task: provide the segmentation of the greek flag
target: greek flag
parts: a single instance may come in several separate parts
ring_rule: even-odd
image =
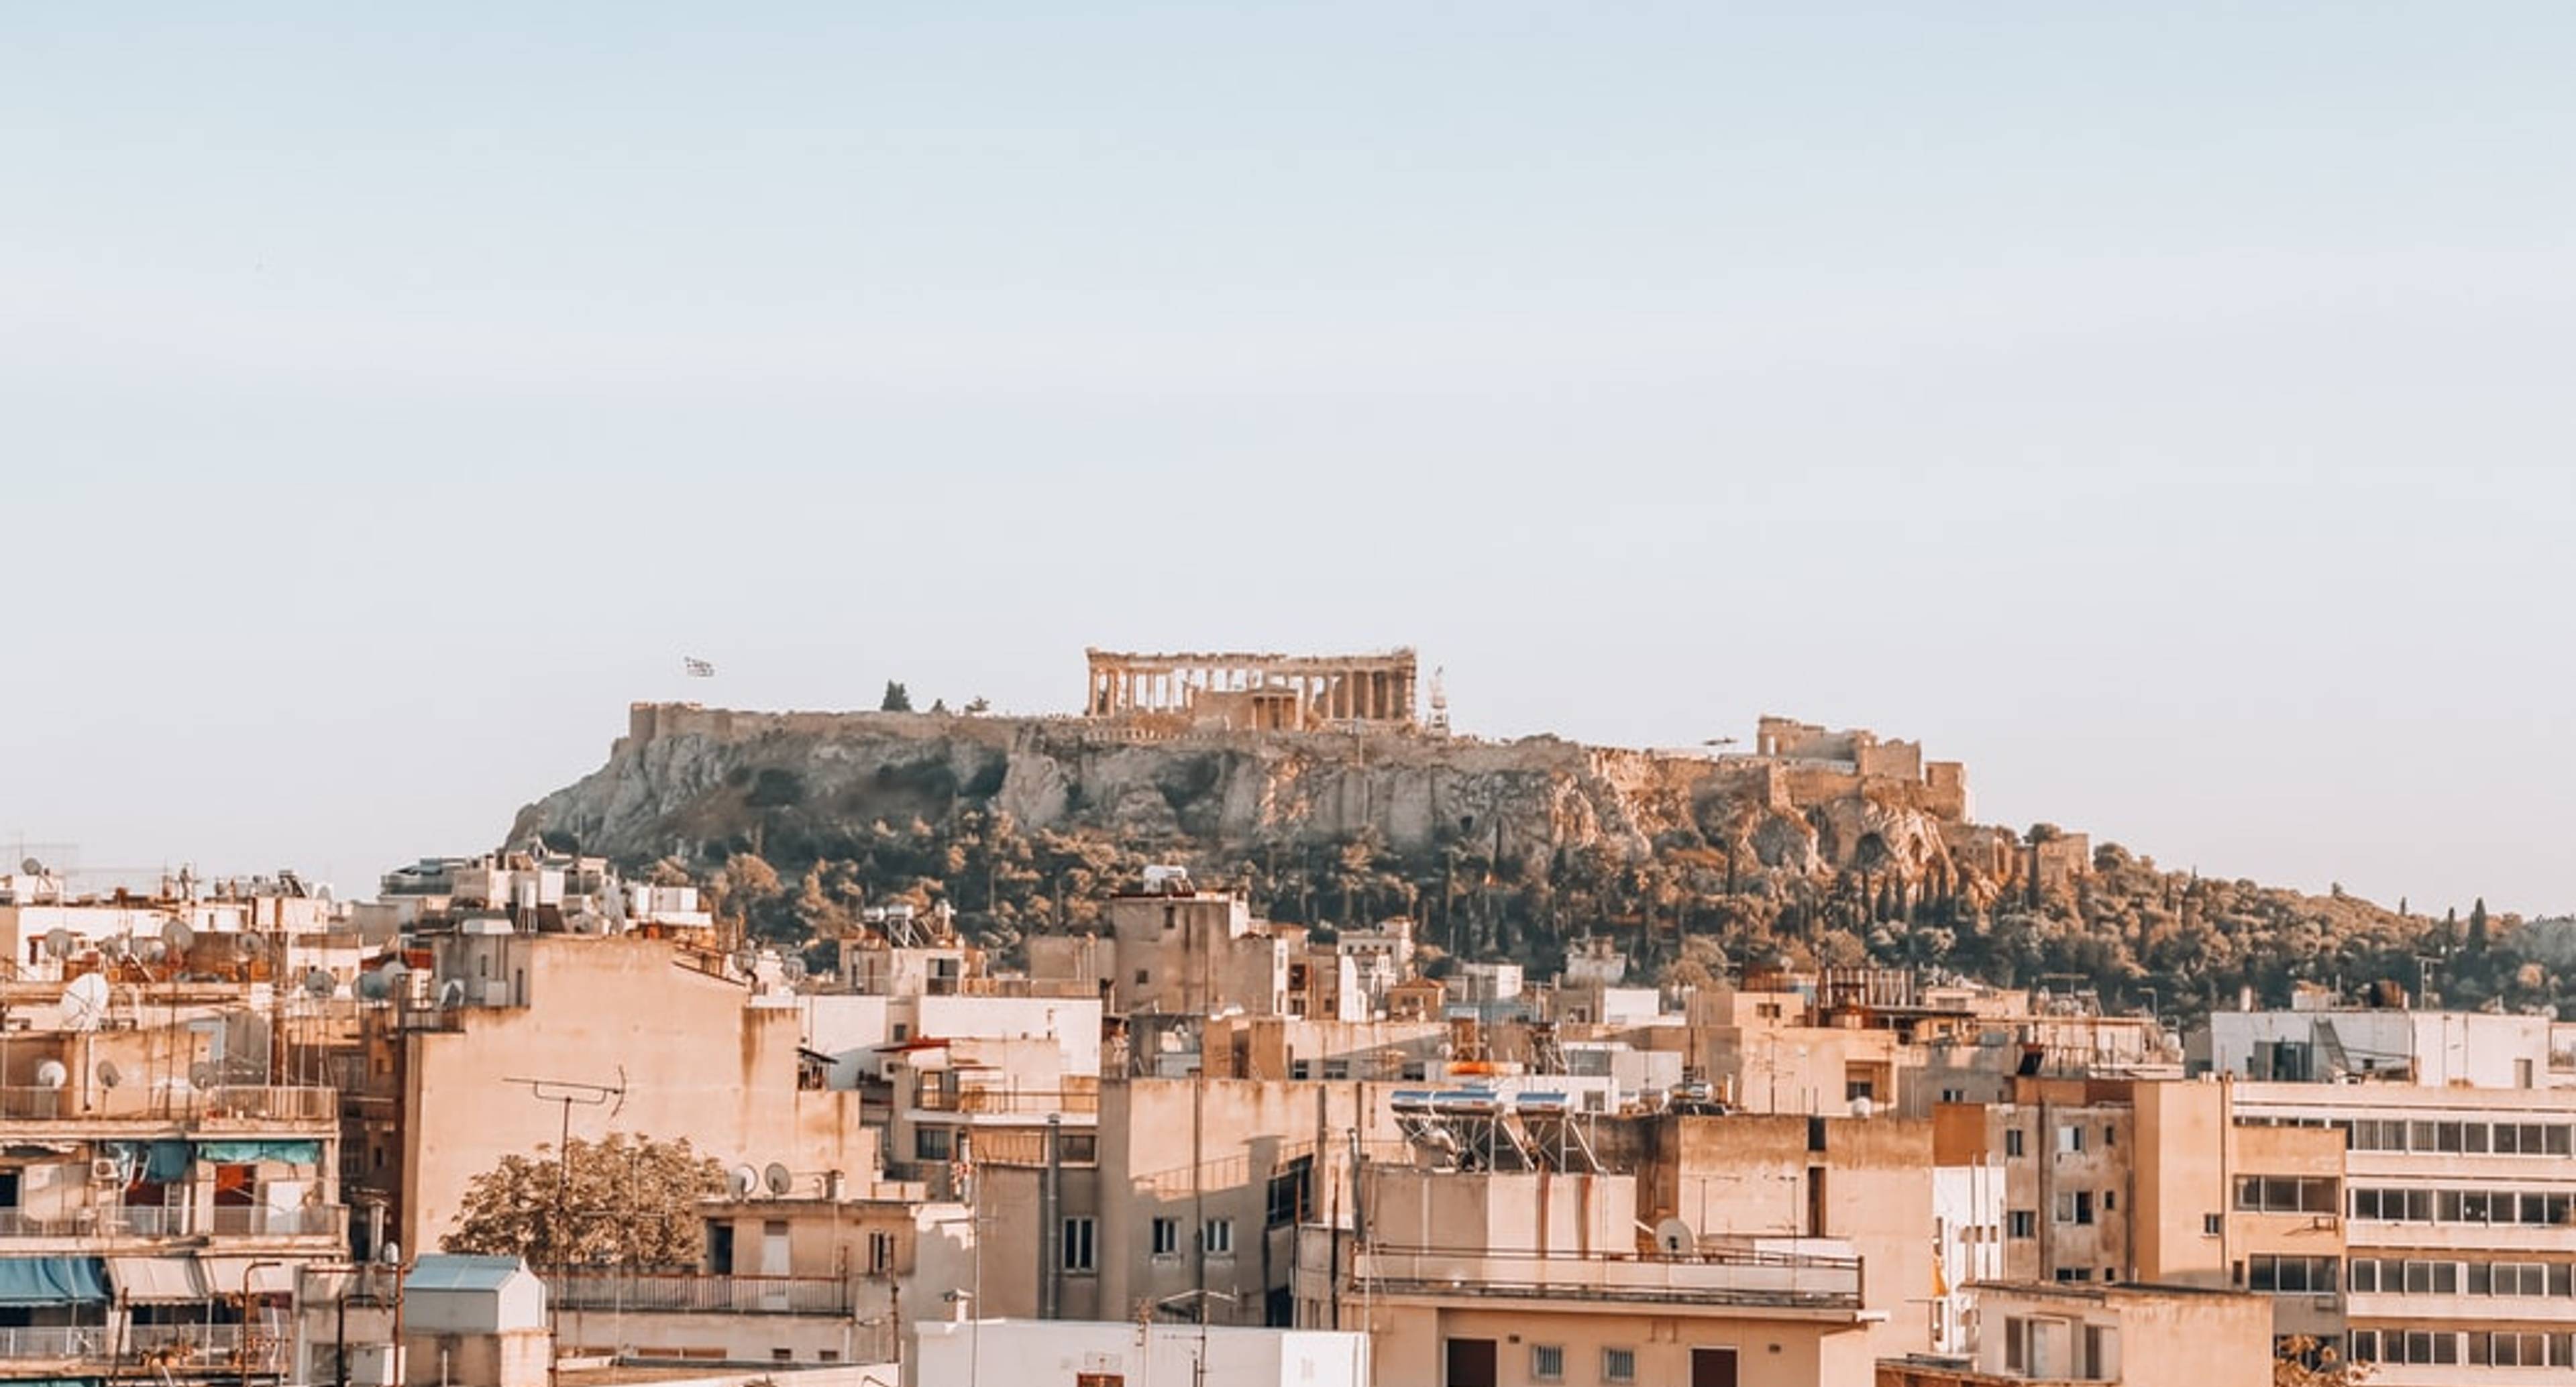
[[[716,674],[715,666],[711,662],[693,657],[683,657],[684,674],[689,677],[710,678]]]

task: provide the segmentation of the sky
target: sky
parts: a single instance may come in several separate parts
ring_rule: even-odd
[[[495,846],[518,806],[595,768],[639,698],[798,708],[873,707],[884,684],[1031,713],[1078,706],[1084,646],[1338,650],[1410,644],[1441,669],[1461,730],[1654,746],[1746,737],[1762,712],[1872,727],[1967,763],[1979,818],[2080,828],[2177,867],[2434,908],[2576,911],[2576,640],[2566,548],[2576,516],[2576,178],[2575,12],[2562,4],[1607,3],[905,4],[12,6],[0,15],[0,569],[15,627],[0,666],[0,840],[91,869],[303,870],[361,895],[396,862]]]

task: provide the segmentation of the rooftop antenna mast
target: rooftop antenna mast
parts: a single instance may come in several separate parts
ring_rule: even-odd
[[[625,1070],[621,1064],[615,1085],[540,1078],[507,1077],[503,1082],[523,1086],[532,1098],[561,1106],[561,1126],[558,1147],[558,1178],[553,1221],[558,1276],[570,1266],[569,1245],[566,1234],[569,1172],[569,1128],[573,1107],[608,1107],[611,1121],[621,1111],[627,1087]],[[548,1296],[550,1330],[560,1333],[558,1297]],[[549,1352],[549,1384],[559,1383],[559,1355]]]
[[[1429,730],[1432,735],[1445,737],[1451,732],[1447,698],[1445,692],[1445,665],[1434,669],[1430,687],[1430,703]]]

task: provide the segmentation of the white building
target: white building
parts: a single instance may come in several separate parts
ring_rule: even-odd
[[[2526,1089],[2576,1086],[2576,1026],[2527,1015],[2304,1004],[2285,1010],[2219,1012],[2211,1015],[2206,1038],[2211,1071],[2244,1079],[2285,1082],[2384,1079],[2427,1085]]]
[[[1134,1387],[1149,1383],[1203,1384],[1207,1387],[1368,1387],[1371,1381],[1368,1336],[1355,1332],[1254,1328],[1192,1324],[994,1319],[975,1321],[929,1321],[918,1324],[915,1347],[906,1364],[905,1387]]]

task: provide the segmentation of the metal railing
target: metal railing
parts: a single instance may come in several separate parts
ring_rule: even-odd
[[[0,1120],[34,1122],[120,1120],[189,1122],[202,1121],[331,1122],[340,1115],[336,1089],[316,1086],[229,1085],[203,1089],[134,1083],[112,1088],[94,1087],[85,1093],[69,1089],[22,1086],[0,1087]]]
[[[855,1302],[850,1284],[841,1278],[824,1276],[769,1276],[681,1273],[570,1272],[545,1276],[549,1294],[561,1309],[616,1310],[638,1313],[756,1313],[807,1315],[839,1315],[851,1313]]]
[[[1097,1114],[1099,1097],[1096,1091],[1019,1090],[996,1087],[971,1087],[947,1093],[934,1086],[924,1085],[916,1095],[915,1106],[921,1110],[973,1114]]]
[[[212,1232],[219,1236],[249,1236],[282,1237],[333,1235],[339,1233],[344,1209],[334,1206],[303,1206],[287,1208],[218,1206],[212,1210]]]
[[[1377,1246],[1359,1253],[1356,1277],[1381,1291],[1419,1290],[1438,1295],[1581,1300],[1721,1303],[1857,1310],[1862,1305],[1860,1259],[1751,1249],[1724,1249],[1677,1256],[1496,1253],[1482,1250]]]
[[[263,1325],[201,1324],[133,1324],[127,1328],[124,1355],[130,1359],[163,1358],[174,1368],[226,1367],[273,1373],[284,1365],[290,1345],[289,1337]]]
[[[193,1236],[197,1227],[196,1208],[190,1204],[167,1204],[163,1205],[108,1205],[91,1211],[98,1232],[105,1236],[124,1236],[142,1238],[170,1238]]]
[[[0,1361],[73,1360],[105,1358],[111,1345],[110,1332],[105,1326],[47,1326],[43,1327],[0,1327]]]

